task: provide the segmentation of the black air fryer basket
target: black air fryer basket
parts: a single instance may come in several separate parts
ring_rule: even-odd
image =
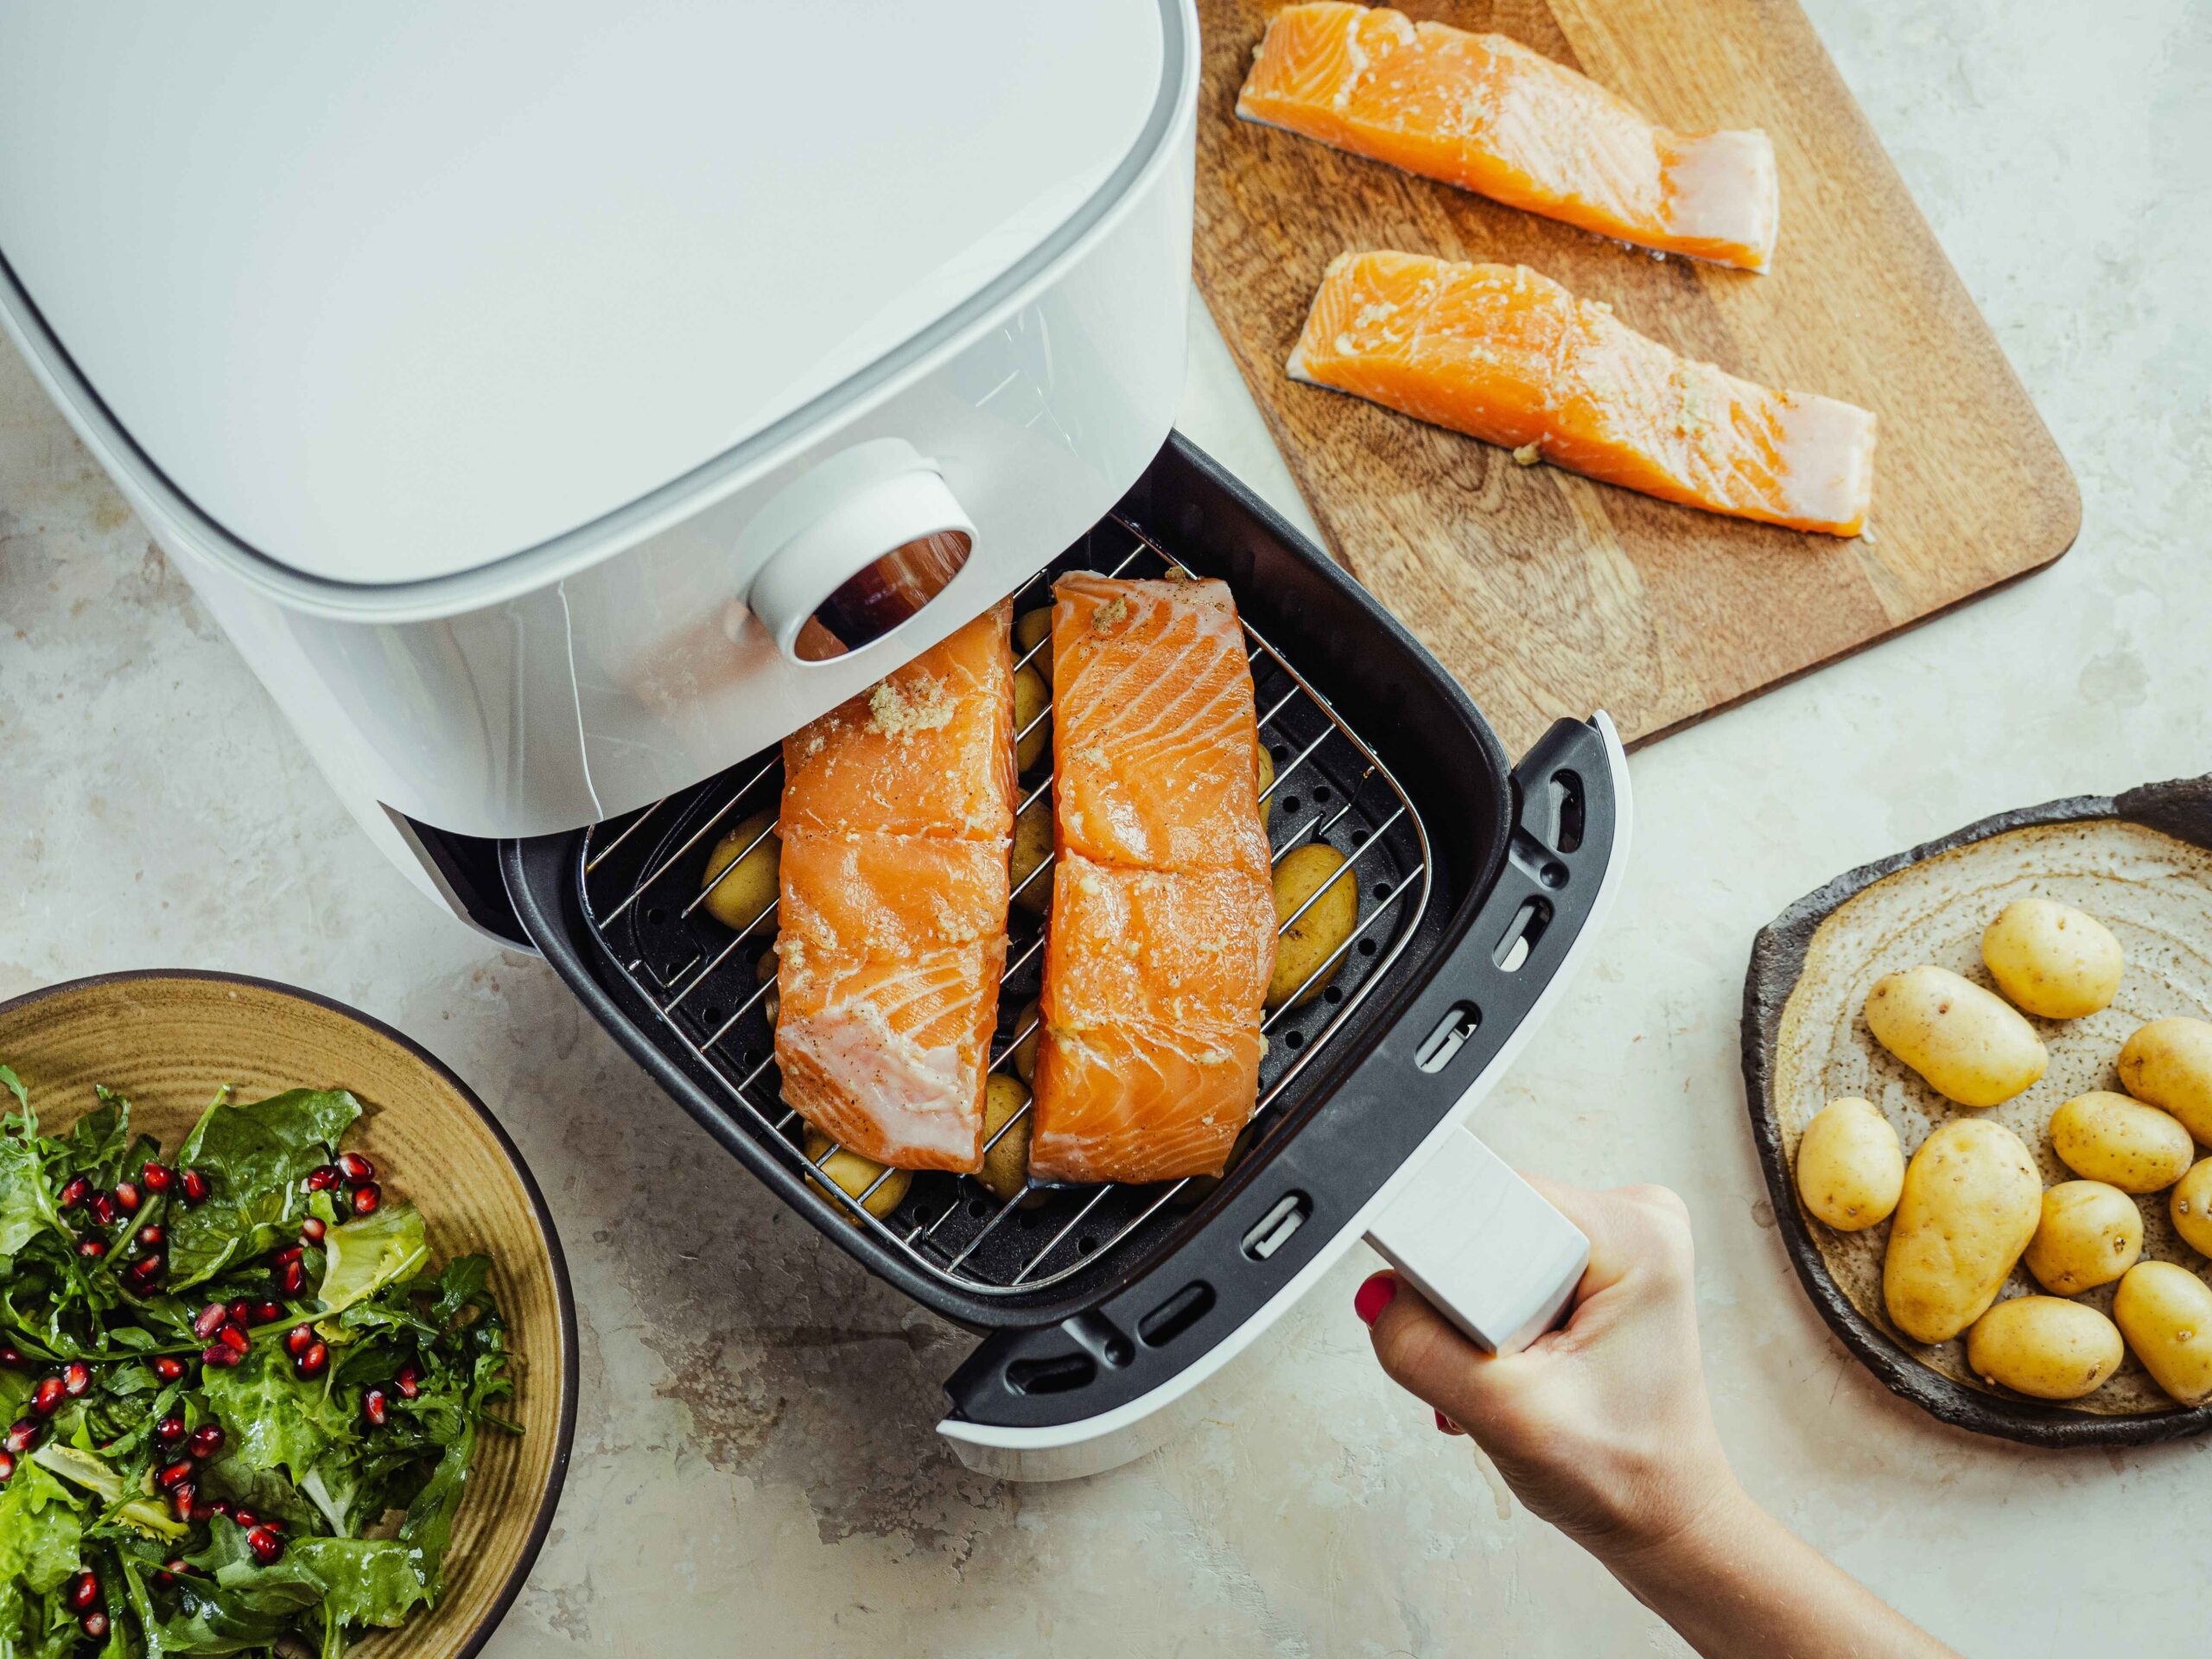
[[[738,938],[696,904],[708,849],[747,816],[774,807],[781,772],[772,751],[639,812],[581,831],[501,844],[506,894],[529,937],[601,1021],[715,1139],[839,1247],[942,1316],[994,1335],[947,1384],[960,1415],[1015,1425],[1092,1414],[1156,1388],[1239,1326],[1338,1237],[1466,1091],[1550,983],[1594,903],[1615,837],[1605,740],[1589,724],[1560,721],[1512,771],[1494,734],[1457,683],[1363,588],[1178,434],[1105,520],[1022,590],[1016,611],[1045,603],[1052,577],[1074,568],[1156,576],[1171,563],[1229,582],[1249,630],[1262,733],[1278,768],[1269,826],[1277,850],[1318,837],[1346,853],[1359,881],[1358,927],[1323,993],[1270,1019],[1258,1110],[1224,1180],[1038,1190],[1004,1202],[972,1179],[925,1172],[881,1218],[809,1170],[800,1124],[778,1098],[762,956],[773,942],[772,918]],[[994,1058],[1003,1070],[1042,964],[1036,919],[1016,906]]]

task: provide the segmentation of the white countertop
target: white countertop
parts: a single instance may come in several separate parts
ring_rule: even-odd
[[[1287,1322],[1287,1338],[1242,1397],[1165,1452],[1089,1482],[1014,1490],[966,1473],[933,1435],[938,1383],[966,1340],[872,1281],[768,1197],[644,1078],[539,963],[496,950],[426,906],[353,829],[281,717],[10,353],[0,352],[0,744],[8,827],[0,850],[0,996],[92,971],[147,965],[213,965],[298,982],[356,1004],[421,1038],[476,1085],[514,1133],[544,1185],[569,1250],[582,1323],[584,1381],[574,1463],[553,1535],[490,1655],[762,1653],[1268,1655],[1673,1652],[1680,1644],[1577,1550],[1529,1516],[1375,1370],[1349,1299],[1373,1260],[1357,1251]],[[1633,760],[1638,838],[1622,905],[1586,975],[1476,1122],[1510,1160],[1591,1184],[1656,1179],[1687,1195],[1698,1228],[1701,1319],[1724,1437],[1751,1487],[1815,1544],[1970,1653],[2201,1649],[2209,1611],[2197,1524],[2211,1442],[2121,1452],[2042,1453],[1947,1429],[1890,1397],[1833,1339],[1802,1294],[1778,1243],[1746,1129],[1736,1045],[1741,980],[1751,933],[1777,909],[1837,872],[2007,806],[2211,769],[2212,336],[2202,298],[2212,246],[2212,10],[2189,0],[2113,0],[2087,11],[2044,0],[1813,0],[1814,20],[2079,474],[2086,518],[2076,549],[2050,571],[1641,752]],[[1224,350],[1198,315],[1184,428],[1280,505],[1296,499]]]

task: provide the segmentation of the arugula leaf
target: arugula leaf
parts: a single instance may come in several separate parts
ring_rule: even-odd
[[[210,1179],[211,1196],[200,1206],[175,1208],[168,1230],[169,1287],[173,1294],[205,1281],[233,1262],[270,1248],[293,1230],[308,1209],[301,1184],[309,1172],[326,1161],[343,1133],[361,1115],[359,1102],[347,1091],[302,1089],[247,1104],[213,1103],[177,1154],[178,1166],[196,1167]]]
[[[208,1403],[220,1419],[236,1453],[249,1467],[267,1471],[283,1469],[296,1482],[313,1468],[333,1445],[353,1434],[349,1416],[327,1392],[321,1381],[300,1378],[276,1341],[255,1342],[245,1360],[230,1370],[206,1369],[201,1385]]]
[[[76,1499],[40,1465],[26,1459],[19,1463],[16,1475],[0,1491],[0,1580],[22,1578],[33,1592],[41,1595],[53,1592],[81,1567],[80,1544],[83,1524]]]
[[[16,1073],[9,1066],[0,1063],[0,1086],[3,1086],[14,1095],[19,1109],[28,1120],[31,1115],[28,1091]]]
[[[12,1265],[12,1259],[43,1230],[65,1231],[54,1202],[44,1165],[35,1139],[0,1131],[0,1272]]]
[[[329,1314],[335,1314],[371,1296],[388,1284],[416,1273],[428,1261],[429,1253],[425,1221],[413,1205],[403,1201],[389,1204],[370,1216],[330,1229],[325,1236],[326,1266],[317,1294]]]
[[[119,1170],[129,1140],[129,1102],[104,1085],[95,1085],[98,1106],[80,1116],[60,1141],[60,1157],[69,1172],[86,1174],[97,1186],[111,1186]]]

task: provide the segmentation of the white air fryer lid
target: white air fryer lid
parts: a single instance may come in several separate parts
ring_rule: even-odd
[[[1160,93],[1165,46],[1156,3],[995,0],[596,3],[571,0],[362,7],[110,0],[110,3],[0,8],[0,256],[84,382],[168,485],[237,543],[312,579],[385,586],[454,575],[538,545],[622,507],[859,379],[1020,263],[1078,213],[1140,142]]]

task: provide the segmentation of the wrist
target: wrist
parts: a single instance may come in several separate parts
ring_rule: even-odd
[[[1610,1571],[1643,1600],[1652,1602],[1645,1587],[1709,1581],[1755,1551],[1758,1533],[1775,1524],[1724,1466],[1698,1503],[1649,1528],[1622,1534],[1611,1546],[1594,1551]]]

